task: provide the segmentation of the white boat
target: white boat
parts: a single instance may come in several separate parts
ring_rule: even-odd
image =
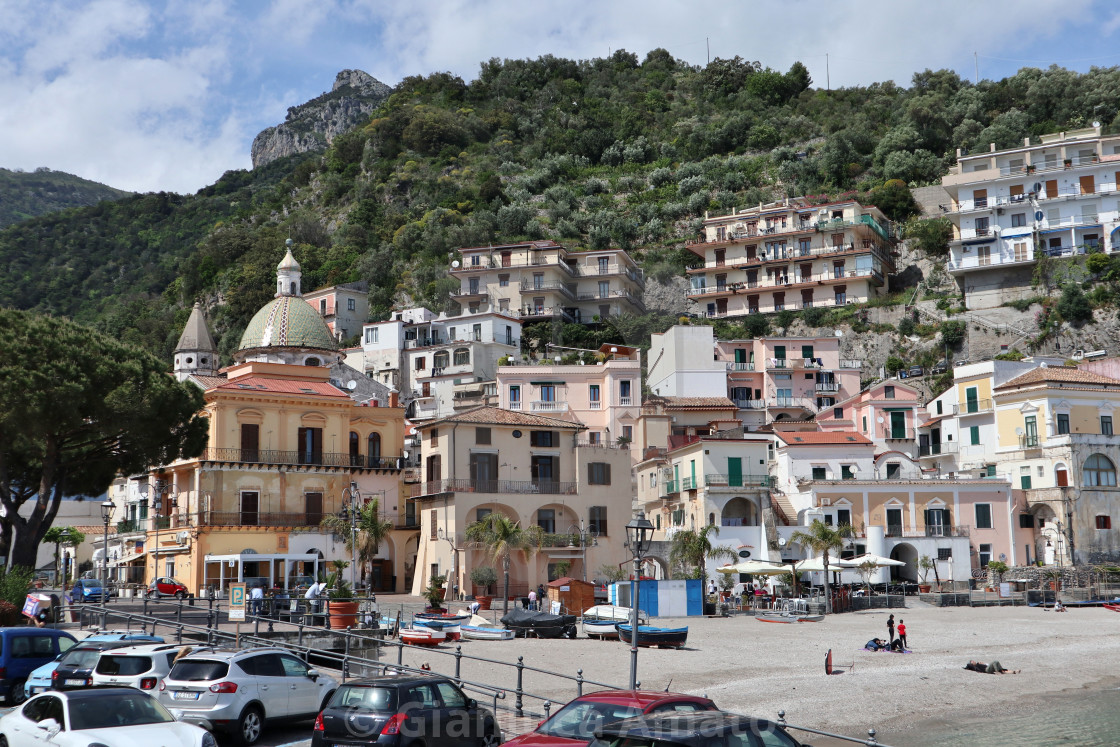
[[[618,638],[617,624],[630,622],[631,608],[609,605],[596,605],[584,611],[582,617],[583,632],[590,637],[609,638]],[[645,615],[639,611],[639,622],[644,623],[648,621]]]
[[[508,640],[514,638],[515,632],[493,623],[480,616],[476,615],[471,617],[468,624],[459,625],[462,639],[473,640]]]
[[[408,645],[423,646],[434,646],[446,641],[446,634],[441,630],[437,630],[426,628],[410,628],[400,630],[400,638],[403,643]]]

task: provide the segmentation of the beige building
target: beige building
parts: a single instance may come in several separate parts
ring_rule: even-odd
[[[711,319],[816,307],[830,307],[865,302],[886,292],[886,277],[895,271],[893,257],[895,238],[884,215],[876,207],[864,206],[853,200],[815,205],[803,197],[705,218],[700,239],[687,247],[702,260],[688,270],[690,282],[689,298],[697,304],[699,313]]]
[[[518,244],[460,249],[460,257],[452,263],[451,275],[462,283],[459,291],[451,294],[467,314],[488,310],[519,318],[524,322],[554,319],[585,324],[626,313],[637,314],[646,311],[642,298],[645,283],[643,272],[623,249],[580,252],[573,252],[550,240]]]
[[[607,443],[592,444],[579,440],[585,426],[550,416],[482,407],[418,425],[424,481],[411,489],[420,515],[420,547],[411,592],[418,595],[435,573],[448,575],[447,588],[470,593],[470,569],[493,564],[482,550],[467,547],[464,533],[468,525],[498,511],[525,526],[540,526],[545,532],[544,548],[527,558],[514,558],[511,567],[511,594],[522,597],[529,589],[554,577],[560,561],[570,565],[567,575],[592,581],[601,565],[623,563],[629,556],[623,546],[633,504],[629,452]]]

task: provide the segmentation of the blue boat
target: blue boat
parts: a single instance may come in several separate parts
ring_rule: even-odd
[[[680,648],[686,643],[688,628],[667,628],[643,625],[639,625],[638,646],[665,648]],[[630,624],[621,623],[617,625],[619,637],[623,642],[630,643],[632,639],[632,629]]]

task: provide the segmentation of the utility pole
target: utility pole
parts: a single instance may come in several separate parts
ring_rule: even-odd
[[[975,74],[974,83],[978,86],[978,79],[979,75],[978,68],[978,53],[974,51],[974,58]]]
[[[830,54],[826,53],[826,91],[830,91],[830,74],[829,59],[829,55]]]
[[[707,60],[707,63],[710,64],[710,38],[706,37]]]

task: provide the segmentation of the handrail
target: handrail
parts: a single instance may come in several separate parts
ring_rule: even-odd
[[[785,718],[785,711],[781,709],[778,713],[778,719],[777,723],[785,729],[794,729],[853,743],[866,745],[869,747],[891,747],[876,740],[877,731],[873,728],[868,728],[868,737],[866,740],[833,733],[808,727],[799,726],[788,723]]]

